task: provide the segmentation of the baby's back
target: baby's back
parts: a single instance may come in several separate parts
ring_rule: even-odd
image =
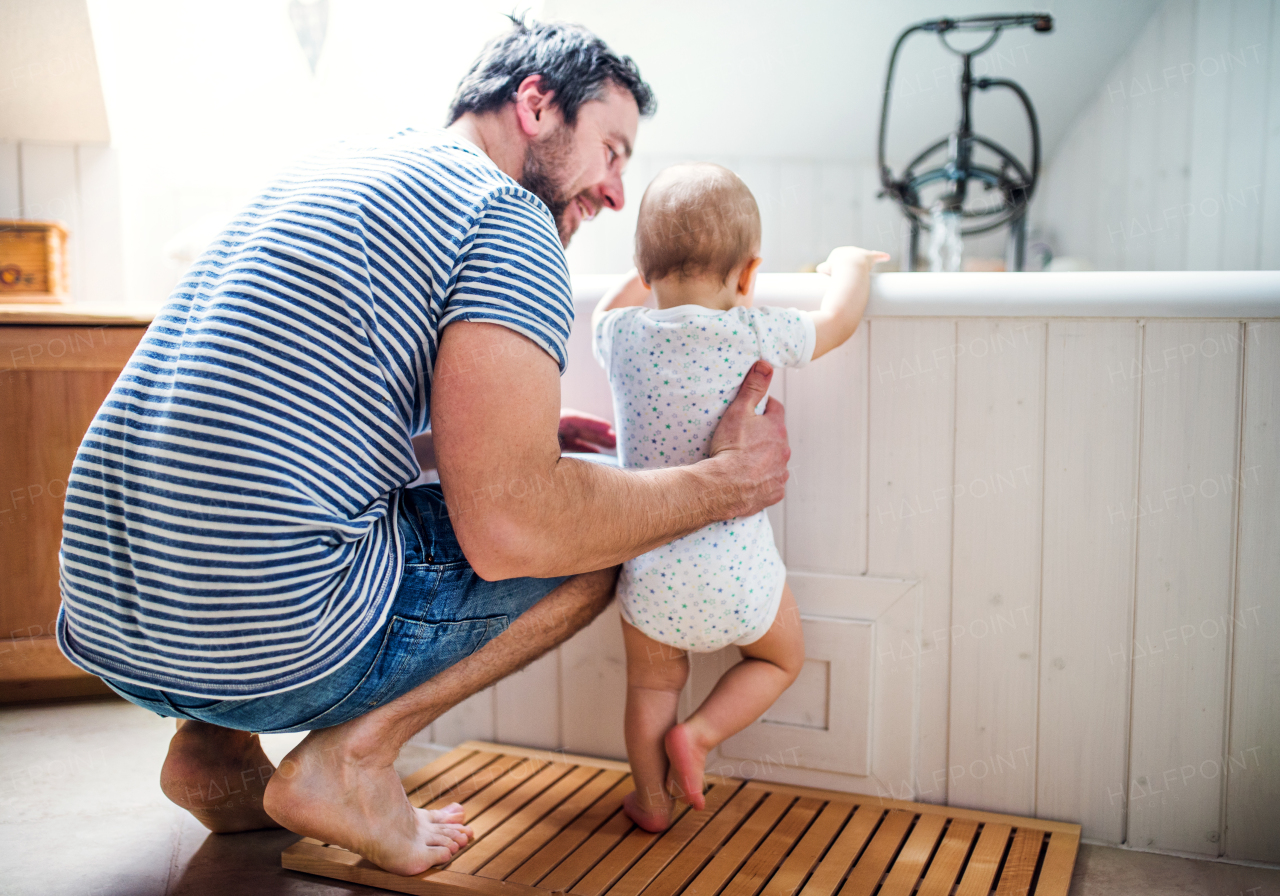
[[[621,308],[604,315],[598,323],[594,343],[596,357],[606,369],[613,393],[620,465],[628,468],[649,469],[694,463],[706,458],[713,432],[752,364],[762,358],[778,366],[799,366],[812,356],[814,337],[810,316],[792,309],[736,307],[725,312],[690,304],[668,309]]]

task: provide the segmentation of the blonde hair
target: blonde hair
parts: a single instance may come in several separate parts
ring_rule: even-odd
[[[760,251],[761,225],[758,207],[749,189],[737,175],[722,166],[709,163],[685,163],[666,168],[655,177],[642,196],[635,238],[635,262],[640,273],[648,283],[674,274],[679,280],[713,276],[724,284],[732,271]]]

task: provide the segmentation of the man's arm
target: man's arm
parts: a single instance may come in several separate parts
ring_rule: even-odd
[[[831,282],[822,300],[819,310],[813,313],[816,340],[813,355],[815,359],[840,346],[852,336],[860,322],[869,297],[870,275],[873,265],[890,259],[886,253],[853,247],[840,247],[833,250],[825,262],[818,266],[817,272],[831,276]]]
[[[713,437],[710,459],[689,466],[649,471],[628,471],[562,458],[557,433],[560,410],[559,371],[555,360],[528,339],[501,325],[458,321],[444,328],[432,386],[432,426],[440,480],[458,541],[476,573],[488,581],[519,576],[550,577],[608,568],[718,520],[753,514],[783,498],[788,455],[782,405],[770,398],[765,415],[754,415],[754,408],[767,392],[772,370],[766,362],[756,362]]]

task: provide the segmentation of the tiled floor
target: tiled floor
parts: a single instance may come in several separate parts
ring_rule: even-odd
[[[75,894],[79,896],[158,896],[162,894],[306,894],[377,893],[382,891],[344,886],[280,869],[280,851],[297,838],[283,831],[214,836],[162,796],[157,785],[158,772],[173,725],[127,703],[105,700],[24,708],[0,708],[0,894]],[[1078,860],[1072,894],[1079,896],[1115,896],[1133,894],[1195,894],[1199,896],[1280,896],[1280,871],[1084,846]],[[409,746],[399,764],[403,773],[418,767],[435,756],[432,748]],[[300,736],[264,736],[265,751],[277,761]]]

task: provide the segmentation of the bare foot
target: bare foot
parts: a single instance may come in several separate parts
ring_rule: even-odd
[[[263,794],[275,768],[262,750],[257,734],[223,728],[202,722],[180,720],[161,771],[161,789],[170,800],[187,810],[212,832],[227,833],[280,827],[263,809]]]
[[[382,753],[358,754],[351,747],[351,739],[342,736],[345,725],[311,732],[284,760],[268,784],[263,801],[269,815],[290,831],[351,850],[388,871],[402,875],[418,875],[433,866],[449,861],[474,835],[464,824],[464,807],[455,803],[437,811],[414,808],[410,803],[392,763],[395,756]]]
[[[641,805],[641,801],[633,790],[624,797],[623,804],[624,811],[631,820],[646,831],[656,833],[664,831],[670,826],[671,814],[671,807],[669,799],[667,807],[649,807]]]
[[[706,755],[711,747],[703,744],[687,723],[682,723],[671,728],[664,737],[664,744],[670,767],[668,774],[668,789],[677,799],[683,799],[697,811],[706,807],[703,793]]]

